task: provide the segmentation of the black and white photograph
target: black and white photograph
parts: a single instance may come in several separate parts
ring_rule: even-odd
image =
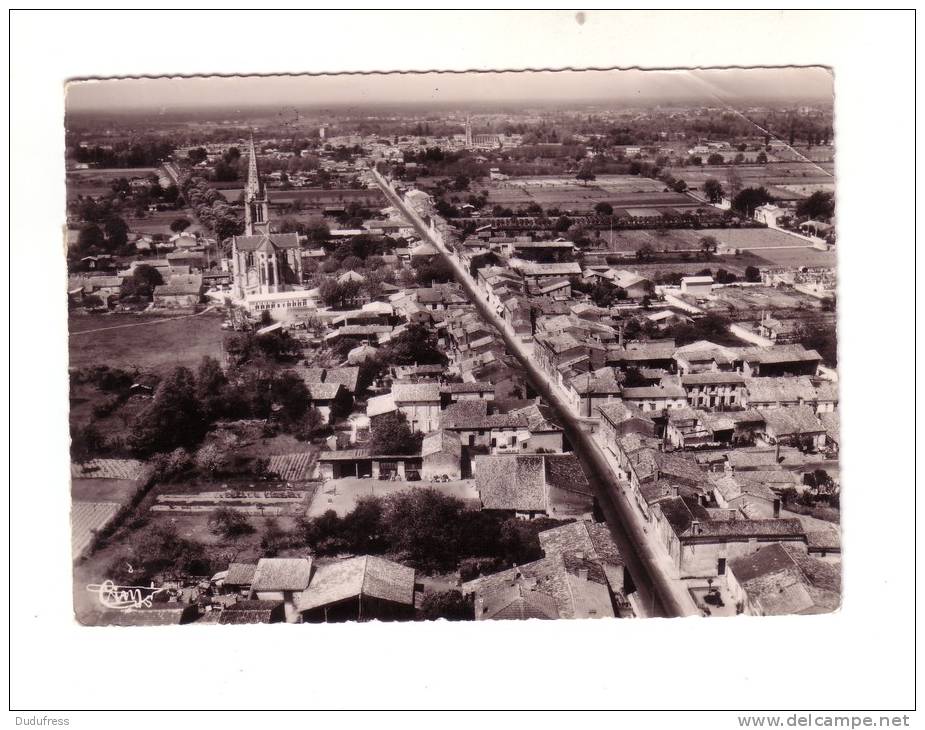
[[[125,625],[447,619],[476,620],[811,614],[838,609],[841,583],[836,190],[831,71],[820,68],[461,74],[457,75],[198,78],[72,82],[67,88],[67,242],[75,611],[81,623]],[[466,96],[484,84],[496,99]]]
[[[586,651],[618,678],[633,665],[616,659],[647,653],[645,667],[678,661],[736,674],[753,638],[775,646],[803,671],[833,672],[829,640],[851,642],[852,600],[886,621],[901,606],[888,596],[896,585],[868,567],[914,557],[867,547],[868,500],[884,500],[886,509],[914,514],[914,477],[869,479],[870,460],[912,460],[896,439],[892,455],[871,448],[860,428],[908,439],[913,428],[878,412],[872,400],[911,403],[894,326],[915,341],[898,292],[915,256],[895,171],[915,141],[889,131],[900,110],[882,113],[881,168],[862,175],[893,203],[843,201],[842,186],[863,173],[842,161],[858,140],[842,134],[841,94],[851,95],[832,56],[805,48],[776,63],[705,62],[636,64],[598,47],[568,63],[398,67],[386,57],[358,73],[347,62],[265,68],[257,57],[286,33],[285,13],[255,11],[229,18],[239,58],[235,68],[184,67],[177,34],[206,28],[219,11],[173,12],[174,36],[157,39],[133,23],[138,52],[164,51],[160,73],[127,64],[66,72],[55,92],[60,113],[42,214],[60,237],[29,236],[48,269],[10,263],[7,270],[42,280],[43,314],[9,307],[21,338],[49,340],[48,379],[23,391],[50,408],[28,446],[34,521],[53,508],[41,531],[55,534],[56,610],[82,654],[111,639],[125,660],[158,645],[192,677],[230,670],[210,646],[267,651],[238,670],[273,695],[273,651],[299,666],[309,687],[331,653],[357,663],[356,692],[367,685],[367,637],[385,642],[426,677],[441,641],[458,641],[435,661],[468,663],[467,652],[491,646],[491,661],[532,673],[545,645],[555,675]],[[669,23],[670,12],[454,11],[463,29],[533,19],[578,35],[595,24]],[[729,727],[773,724],[721,693],[701,696],[707,709],[741,709]],[[762,697],[792,725],[834,726],[799,717],[807,702],[777,705],[790,668],[781,668],[781,686]],[[689,11],[733,34],[766,11]],[[341,687],[339,707],[422,708],[426,691],[353,704]],[[118,700],[123,709],[180,709],[159,690]],[[886,711],[846,727],[910,726],[899,699]],[[369,25],[356,11],[295,13],[305,21]],[[375,15],[400,44],[413,12]],[[481,707],[477,683],[438,708]],[[646,709],[631,696],[601,695],[601,708]],[[858,216],[872,220],[882,240],[858,239]],[[776,33],[817,15],[788,10]],[[249,708],[223,684],[223,709]],[[48,725],[40,713],[18,713],[17,724]],[[527,709],[516,695],[484,706]],[[425,12],[415,28],[447,25]],[[898,278],[885,280],[872,269],[883,262]],[[842,269],[863,250],[860,273]],[[43,458],[68,467],[33,471]]]

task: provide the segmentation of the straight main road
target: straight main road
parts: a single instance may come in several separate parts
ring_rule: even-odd
[[[628,485],[618,479],[607,457],[592,436],[588,434],[549,380],[536,364],[529,349],[513,333],[480,295],[471,276],[444,245],[378,174],[374,173],[379,185],[392,204],[396,206],[422,237],[432,243],[454,269],[457,279],[485,320],[494,326],[504,340],[509,352],[515,356],[523,367],[532,386],[558,413],[567,436],[581,462],[636,587],[639,599],[636,604],[642,614],[656,616],[687,616],[700,614],[685,586],[671,576],[667,550],[658,543],[656,536],[648,531],[641,514],[631,501],[626,490]]]

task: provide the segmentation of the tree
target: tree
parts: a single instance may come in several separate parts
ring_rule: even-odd
[[[613,207],[610,203],[602,201],[596,204],[594,210],[598,215],[607,216],[611,216],[613,213]]]
[[[718,242],[715,237],[708,235],[700,238],[699,243],[701,251],[706,254],[715,253],[718,247]]]
[[[196,453],[194,458],[194,462],[197,468],[211,476],[213,476],[226,468],[228,461],[225,450],[212,442],[200,448]]]
[[[636,251],[636,258],[641,262],[645,262],[651,260],[654,254],[654,250],[649,244],[645,244]]]
[[[401,555],[410,563],[421,569],[446,569],[455,566],[458,558],[458,548],[460,541],[460,520],[465,507],[461,500],[432,488],[418,489],[390,494],[386,499],[383,520],[386,538],[391,549]]]
[[[674,192],[681,193],[685,192],[687,189],[687,183],[682,179],[677,179],[671,186]]]
[[[723,188],[720,182],[713,178],[708,178],[703,185],[703,191],[710,203],[718,203],[722,200],[724,192]]]
[[[813,349],[817,351],[825,364],[830,367],[836,367],[838,363],[837,336],[834,327],[819,323],[810,323],[803,326],[797,333],[797,341],[808,349]]]
[[[211,533],[229,539],[235,539],[244,535],[251,534],[256,531],[244,514],[230,507],[220,507],[213,514],[209,521],[209,528]]]
[[[384,363],[395,365],[434,364],[445,364],[447,360],[446,356],[438,346],[436,334],[429,328],[421,324],[416,324],[410,326],[403,332],[393,339],[380,350],[380,360]]]
[[[179,233],[185,230],[192,224],[186,217],[180,217],[171,222],[170,226],[170,230],[176,233]]]
[[[319,296],[326,306],[334,308],[342,305],[346,295],[345,287],[334,278],[327,278],[321,284],[319,288]]]
[[[153,295],[154,288],[164,283],[161,273],[155,268],[148,264],[139,264],[134,268],[131,279],[132,293],[143,296],[149,297]]]
[[[464,597],[460,591],[455,590],[432,593],[427,593],[422,600],[420,616],[425,620],[445,619],[450,621],[469,620],[474,620],[474,607],[472,601]]]
[[[596,179],[596,175],[586,166],[581,168],[576,175],[576,179],[586,185],[587,183]]]
[[[129,228],[126,222],[120,216],[111,216],[104,222],[104,228],[106,235],[106,246],[108,250],[115,251],[127,245]]]
[[[70,450],[71,458],[75,463],[82,464],[91,459],[99,453],[103,447],[105,442],[103,437],[98,428],[92,422],[81,428],[75,428],[72,435]]]
[[[760,270],[754,266],[746,266],[744,273],[745,282],[756,283],[761,281]]]
[[[470,275],[474,278],[478,269],[488,266],[496,265],[500,263],[502,259],[495,253],[490,251],[485,253],[474,256],[470,261],[469,269]]]
[[[179,447],[194,445],[203,437],[207,426],[195,390],[195,379],[188,368],[178,366],[159,384],[149,405],[137,415],[129,433],[129,443],[135,452],[142,455],[166,451]]]
[[[78,252],[85,253],[95,250],[103,250],[105,243],[105,237],[102,230],[98,225],[93,224],[89,224],[82,227],[78,235],[77,244]]]
[[[807,217],[811,219],[829,219],[833,217],[835,213],[835,206],[833,194],[829,192],[820,191],[816,191],[807,198],[799,202],[796,209],[797,215],[803,217]]]
[[[724,155],[717,153],[713,153],[708,156],[707,160],[707,164],[713,166],[718,165],[722,165],[724,162]]]
[[[400,411],[396,411],[376,417],[371,426],[370,441],[370,454],[377,455],[419,454],[423,435],[418,432],[413,432],[404,413]]]
[[[775,200],[763,186],[756,188],[752,187],[741,190],[734,198],[732,204],[733,209],[750,218],[756,208],[767,203],[771,203]]]
[[[765,164],[769,161],[766,153],[762,151],[757,156],[755,161],[759,164]]]

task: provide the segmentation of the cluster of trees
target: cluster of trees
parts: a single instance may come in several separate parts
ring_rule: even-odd
[[[76,256],[81,256],[105,254],[125,254],[134,252],[134,249],[128,251],[128,238],[129,228],[123,217],[111,212],[105,219],[98,223],[94,222],[85,223],[79,230],[77,241],[70,253]]]
[[[151,265],[145,264],[138,264],[134,269],[131,276],[124,279],[120,289],[119,302],[124,303],[136,303],[151,302],[156,287],[164,283],[161,273]]]
[[[133,142],[118,142],[104,147],[99,145],[89,146],[76,146],[73,151],[73,158],[80,163],[84,163],[101,168],[124,168],[147,167],[155,166],[168,159],[173,150],[171,143],[160,139],[152,139]]]
[[[288,547],[309,547],[316,555],[359,554],[390,554],[422,571],[443,571],[456,569],[462,561],[473,557],[494,558],[493,567],[504,567],[540,559],[542,554],[537,535],[540,531],[564,524],[558,520],[540,519],[527,522],[490,513],[467,509],[463,501],[432,488],[419,488],[392,494],[385,498],[369,497],[360,500],[354,510],[343,517],[330,510],[319,517],[302,519],[288,536]]]
[[[429,260],[421,259],[412,263],[418,283],[422,285],[428,285],[434,283],[446,283],[454,280],[455,276],[453,266],[443,258],[438,256]]]
[[[707,340],[721,345],[736,346],[741,344],[740,340],[730,333],[729,329],[730,321],[719,314],[709,313],[690,322],[681,322],[671,325],[666,329],[665,336],[674,339],[677,345],[681,346],[701,340]]]
[[[816,191],[807,198],[799,202],[796,208],[796,212],[799,217],[806,217],[812,219],[828,220],[834,216],[835,212],[835,203],[833,193],[821,191]]]
[[[138,413],[130,428],[127,445],[133,453],[142,456],[196,447],[216,420],[253,418],[267,419],[275,426],[302,438],[310,438],[322,429],[322,417],[312,405],[310,395],[302,378],[292,370],[281,369],[277,363],[288,361],[297,356],[298,348],[285,334],[275,332],[260,336],[249,333],[230,338],[227,349],[233,363],[227,374],[213,358],[205,357],[195,374],[186,367],[177,367],[161,381],[148,405]],[[346,415],[350,407],[349,396],[345,396],[331,407],[333,417]]]
[[[411,455],[420,453],[423,434],[412,430],[404,413],[397,411],[377,417],[373,423],[371,429],[369,447],[373,455]]]
[[[194,176],[186,179],[183,183],[183,194],[186,200],[193,209],[200,223],[210,229],[219,241],[244,232],[244,224],[235,209],[218,190],[214,189],[201,177]]]
[[[742,189],[735,195],[732,201],[732,209],[749,218],[752,216],[756,208],[768,203],[772,203],[776,200],[767,190],[764,186],[759,187],[750,187]]]

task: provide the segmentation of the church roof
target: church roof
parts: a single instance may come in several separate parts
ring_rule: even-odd
[[[269,234],[243,235],[234,237],[234,244],[237,250],[242,251],[256,251],[265,245],[270,247],[282,249],[299,248],[299,236],[295,233],[271,233]]]

